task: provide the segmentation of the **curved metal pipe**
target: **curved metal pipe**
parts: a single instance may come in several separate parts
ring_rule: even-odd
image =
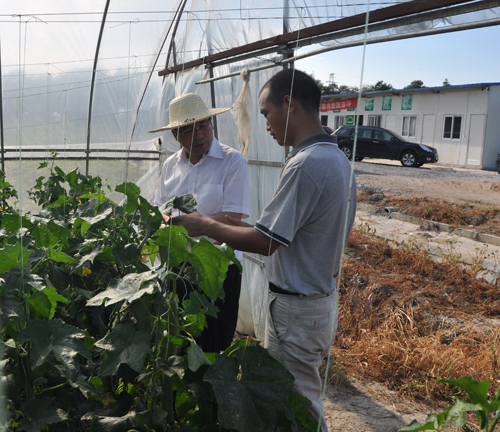
[[[89,110],[88,115],[87,138],[86,161],[86,170],[85,172],[88,177],[89,167],[90,143],[91,126],[91,122],[93,102],[93,97],[97,65],[102,37],[109,7],[110,3],[110,0],[107,0],[102,21],[96,49],[93,67],[91,85],[90,89]]]
[[[131,143],[134,135],[137,123],[137,119],[139,114],[140,108],[144,99],[146,92],[154,72],[155,67],[162,52],[165,44],[172,29],[172,26],[176,23],[175,29],[173,30],[172,39],[175,35],[175,32],[183,10],[187,0],[183,0],[179,6],[177,11],[164,39],[162,44],[159,50],[150,72],[149,76],[146,83],[140,100],[137,107],[135,115],[135,119],[133,123],[130,139]],[[175,16],[177,16],[177,20],[175,20]],[[164,82],[165,78],[164,76],[163,80]],[[127,147],[130,148],[130,145]]]

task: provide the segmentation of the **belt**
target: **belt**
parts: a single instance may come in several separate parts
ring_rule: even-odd
[[[314,294],[306,296],[303,294],[295,292],[288,291],[282,289],[270,282],[269,283],[269,290],[274,293],[295,296],[302,296],[311,298],[315,298],[328,297],[333,294],[335,290],[330,293],[326,294]]]
[[[292,295],[297,296],[301,295],[300,293],[287,291],[282,289],[270,282],[269,283],[269,290],[274,293],[288,295]]]

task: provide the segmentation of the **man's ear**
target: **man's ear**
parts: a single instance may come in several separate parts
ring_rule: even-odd
[[[287,109],[290,112],[292,112],[296,110],[296,102],[294,98],[289,96],[290,95],[286,95],[283,100],[283,104]]]

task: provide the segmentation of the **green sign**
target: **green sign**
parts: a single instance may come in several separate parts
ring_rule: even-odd
[[[357,109],[355,108],[348,108],[347,111],[354,111]]]
[[[390,111],[392,106],[392,96],[388,95],[389,96],[383,96],[382,105],[382,110],[385,111]]]
[[[347,116],[346,117],[346,125],[349,126],[353,126],[354,124],[354,115],[349,115]]]
[[[374,98],[372,97],[368,98],[366,98],[365,103],[365,111],[373,111],[374,107]]]
[[[412,94],[407,94],[409,95],[403,95],[402,97],[402,101],[401,110],[411,110],[412,108]]]

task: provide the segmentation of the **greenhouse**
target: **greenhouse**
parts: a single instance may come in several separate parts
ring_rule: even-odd
[[[83,424],[96,430],[197,430],[203,416],[213,416],[212,405],[200,395],[205,389],[194,376],[204,364],[215,361],[177,334],[175,298],[157,297],[156,285],[167,284],[167,278],[149,268],[155,259],[137,260],[150,252],[168,267],[182,264],[167,237],[149,238],[159,227],[154,198],[164,160],[180,148],[171,131],[149,133],[169,123],[169,102],[186,93],[197,93],[210,108],[232,107],[232,111],[214,118],[214,136],[221,142],[244,154],[248,164],[250,191],[250,217],[245,221],[253,225],[274,194],[289,148],[276,146],[259,111],[259,90],[278,71],[300,66],[300,60],[329,51],[390,41],[500,24],[500,6],[497,0],[460,1],[456,0],[360,2],[312,0],[225,1],[172,0],[168,2],[127,0],[93,0],[85,2],[38,2],[22,0],[3,4],[1,16],[0,63],[1,214],[0,299],[4,349],[2,396],[15,394],[14,403],[0,405],[1,430],[85,430]],[[234,382],[219,389],[222,371],[212,371],[211,379],[221,410],[212,420],[222,430],[264,430],[249,424],[279,425],[279,414],[264,412],[267,406],[285,407],[275,394],[287,391],[285,371],[276,368],[274,383],[262,379],[262,393],[249,391],[242,404],[252,404],[260,419],[250,422],[254,412],[230,405],[230,399],[241,390]],[[243,278],[237,331],[262,341],[264,334],[267,283],[264,257],[246,252],[242,258]],[[227,268],[232,256],[217,249],[214,267]],[[168,357],[185,349],[190,352],[189,368],[181,368],[181,356]],[[148,318],[156,303],[165,301],[167,308]],[[118,341],[124,345],[120,354],[105,347]],[[256,349],[253,360],[261,365],[268,360]],[[71,294],[61,289],[64,284],[79,286]],[[303,420],[298,409],[286,421]],[[219,294],[209,287],[204,292],[211,300]],[[116,340],[105,329],[114,321]],[[188,400],[195,394],[200,398],[198,408]],[[194,311],[183,320],[193,325]],[[162,358],[151,348],[158,344]],[[97,318],[97,314],[105,314],[107,323]],[[143,364],[153,351],[155,359]],[[172,394],[184,395],[173,402]],[[111,249],[103,239],[116,245]]]

